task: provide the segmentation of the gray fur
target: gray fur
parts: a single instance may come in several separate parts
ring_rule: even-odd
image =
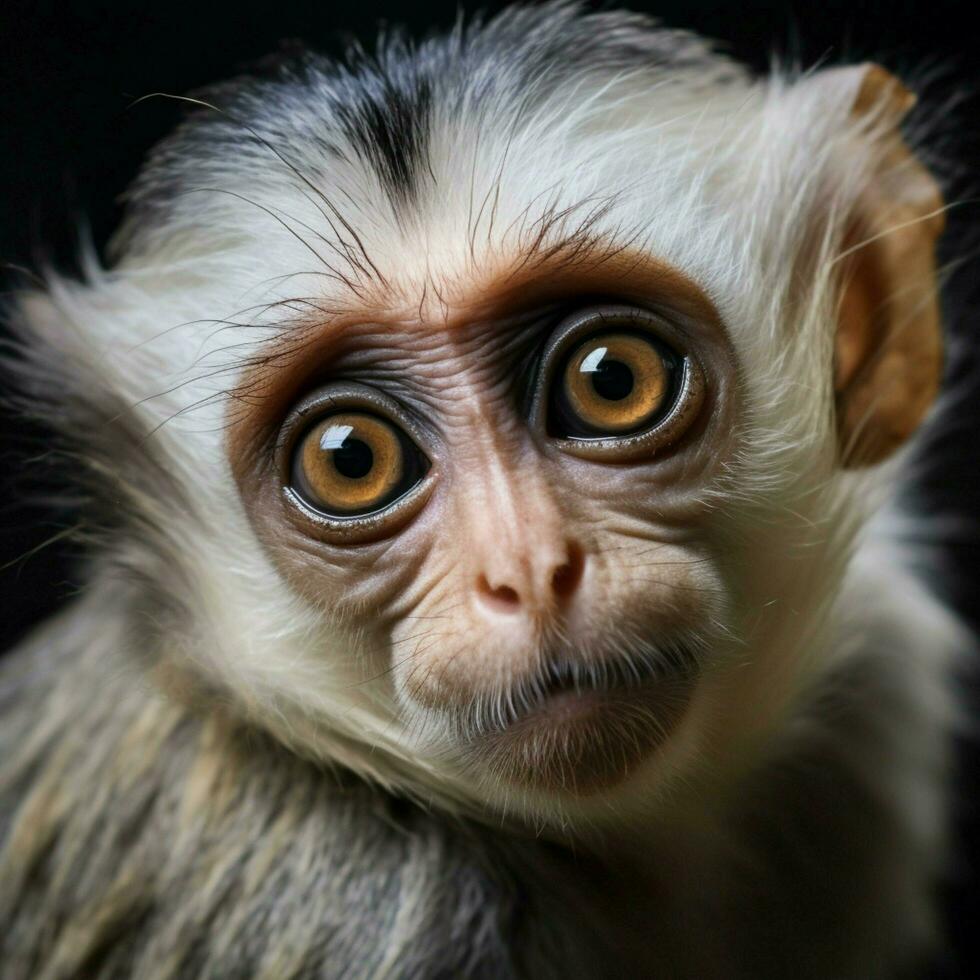
[[[263,61],[251,73],[195,93],[209,108],[199,109],[153,152],[139,179],[127,195],[128,216],[116,243],[117,252],[140,250],[140,228],[157,225],[189,190],[208,186],[231,152],[240,160],[254,155],[257,169],[267,170],[272,147],[288,168],[298,164],[289,147],[300,145],[318,147],[333,159],[354,157],[377,177],[396,210],[413,203],[423,185],[435,184],[427,159],[430,124],[436,106],[446,118],[468,118],[501,105],[517,105],[521,114],[529,114],[541,100],[588,75],[606,78],[640,70],[649,76],[651,85],[666,78],[684,78],[687,85],[707,87],[745,78],[745,69],[716,52],[705,41],[689,32],[659,28],[649,16],[613,10],[582,18],[578,4],[561,0],[535,6],[516,6],[488,22],[476,16],[447,35],[435,35],[416,46],[397,30],[383,37],[375,56],[353,46],[342,63],[295,46]],[[319,175],[305,163],[300,181],[319,184]]]
[[[913,780],[921,787],[945,782],[943,739],[926,738],[911,758],[904,749],[904,726],[920,724],[929,692],[911,690],[889,651],[869,652],[830,683],[795,723],[778,756],[756,773],[724,817],[727,837],[680,868],[665,854],[664,880],[638,905],[625,909],[613,883],[620,869],[598,869],[587,856],[442,815],[390,797],[344,774],[310,765],[266,737],[224,718],[220,705],[161,697],[129,645],[126,589],[104,585],[40,632],[2,667],[0,745],[0,956],[8,980],[87,977],[192,978],[525,978],[626,976],[860,978],[883,975],[921,948],[933,925],[922,920],[883,961],[879,949],[895,918],[914,924],[933,881],[936,843],[887,787]]]
[[[502,838],[464,822],[447,820],[377,792],[340,772],[321,770],[214,712],[201,713],[161,698],[125,654],[125,621],[93,596],[44,629],[2,671],[3,724],[0,728],[0,960],[6,980],[51,980],[74,977],[204,978],[323,978],[556,977],[579,971],[602,944],[559,887],[569,860],[541,845]],[[91,638],[86,647],[77,646],[86,631]]]

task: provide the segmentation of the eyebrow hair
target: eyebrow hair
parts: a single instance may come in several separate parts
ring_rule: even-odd
[[[278,307],[300,315],[289,317],[275,337],[262,342],[263,350],[245,363],[247,367],[266,365],[301,354],[327,330],[335,338],[353,325],[371,321],[381,322],[410,319],[448,327],[454,319],[452,307],[473,309],[494,304],[505,308],[515,305],[508,294],[521,292],[542,275],[556,276],[565,281],[573,272],[587,278],[611,263],[615,265],[635,248],[635,235],[621,240],[592,228],[611,206],[610,198],[591,208],[584,219],[557,235],[553,235],[582,204],[550,209],[538,216],[524,231],[515,247],[490,254],[486,262],[473,266],[476,257],[472,241],[462,269],[452,290],[463,295],[452,296],[449,285],[441,284],[430,270],[425,278],[415,283],[417,299],[406,296],[400,302],[389,279],[365,278],[344,298],[291,297],[263,305],[265,313]],[[441,319],[423,312],[430,295],[435,297],[443,313]],[[636,262],[646,262],[650,257],[637,252]]]

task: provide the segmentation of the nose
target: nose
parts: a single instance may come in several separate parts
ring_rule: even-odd
[[[477,599],[484,609],[495,614],[512,614],[532,612],[564,606],[570,603],[579,589],[584,575],[586,561],[583,549],[575,541],[569,541],[557,552],[537,554],[514,555],[509,558],[498,553],[496,562],[484,568],[478,575],[476,586]]]

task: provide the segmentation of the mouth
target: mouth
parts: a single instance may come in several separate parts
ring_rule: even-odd
[[[605,692],[621,689],[631,689],[638,688],[664,674],[664,669],[647,658],[637,660],[619,660],[593,665],[584,666],[571,661],[563,660],[552,664],[546,669],[541,686],[542,699],[546,699],[568,694],[585,695],[591,692]]]
[[[511,783],[585,796],[627,779],[634,769],[667,740],[682,718],[692,696],[698,674],[695,658],[686,649],[672,654],[624,658],[589,665],[560,657],[546,666],[540,675],[516,687],[505,709],[469,743],[479,757]]]

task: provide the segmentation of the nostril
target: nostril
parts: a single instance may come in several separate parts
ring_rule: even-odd
[[[557,568],[552,575],[552,589],[555,596],[561,599],[569,599],[577,589],[582,578],[585,564],[583,552],[575,543],[568,545],[567,561]]]
[[[520,607],[520,598],[518,592],[508,585],[492,586],[484,575],[480,575],[478,582],[479,593],[485,604],[492,608],[505,612],[514,612]]]
[[[585,573],[586,558],[582,548],[573,541],[566,545],[565,560],[559,565],[548,565],[543,559],[535,568],[533,564],[527,569],[512,569],[509,574],[505,569],[500,576],[505,582],[509,580],[523,586],[520,590],[508,584],[494,584],[486,573],[479,573],[476,582],[476,597],[485,608],[494,612],[512,614],[520,612],[527,605],[526,611],[536,615],[545,611],[553,604],[561,605],[570,601],[579,588]]]

